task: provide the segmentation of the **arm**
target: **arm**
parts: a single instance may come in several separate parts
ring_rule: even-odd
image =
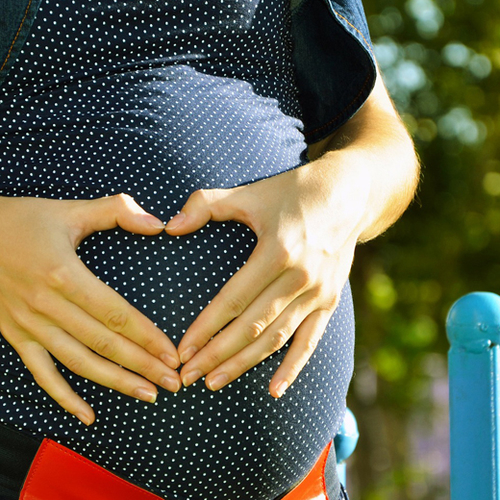
[[[189,385],[205,374],[208,388],[216,390],[230,382],[280,348],[293,336],[293,340],[283,362],[271,380],[270,393],[278,398],[295,379],[313,352],[340,298],[341,291],[348,277],[356,243],[374,238],[394,222],[411,201],[418,180],[418,162],[410,139],[395,110],[379,77],[374,90],[361,110],[335,134],[311,147],[309,153],[312,160],[309,164],[256,183],[225,190],[206,190],[193,193],[180,213],[167,224],[167,232],[173,235],[187,234],[201,227],[210,220],[222,221],[231,219],[244,223],[255,232],[258,242],[248,261],[228,282],[188,329],[179,346],[181,360],[184,364],[181,373],[183,384]]]
[[[338,131],[325,139],[309,147],[309,158],[325,165],[327,172],[335,182],[335,172],[344,167],[348,170],[347,175],[358,175],[358,182],[367,192],[365,209],[360,226],[358,241],[363,242],[374,238],[383,232],[399,218],[412,200],[418,184],[420,167],[418,159],[414,150],[412,141],[397,112],[394,107],[379,73],[374,88],[362,109]]]

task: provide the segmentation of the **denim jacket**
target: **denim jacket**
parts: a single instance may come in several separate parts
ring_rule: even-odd
[[[376,76],[375,63],[371,47],[367,24],[361,0],[291,0],[292,18],[292,31],[294,42],[294,58],[303,114],[304,132],[308,143],[312,143],[324,138],[348,120],[362,105],[372,90]],[[0,85],[14,63],[29,33],[41,0],[1,0],[0,11]]]

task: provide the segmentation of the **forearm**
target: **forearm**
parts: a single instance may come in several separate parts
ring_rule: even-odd
[[[412,200],[418,183],[419,173],[419,163],[410,137],[396,112],[379,75],[374,90],[361,110],[333,135],[309,148],[309,154],[315,165],[322,172],[323,182],[337,184],[344,194],[347,203],[357,204],[357,223],[355,231],[358,241],[367,241],[382,233],[399,218]]]

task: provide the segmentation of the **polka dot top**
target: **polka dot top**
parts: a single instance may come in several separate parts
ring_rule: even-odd
[[[93,198],[125,192],[133,196],[144,208],[165,221],[176,213],[194,190],[201,188],[227,188],[275,175],[303,164],[306,150],[294,74],[288,0],[57,0],[44,0],[18,60],[0,91],[0,196],[36,196],[61,199]],[[69,382],[96,410],[97,422],[88,428],[59,407],[37,385],[12,348],[0,336],[0,422],[31,434],[50,437],[126,478],[166,498],[184,500],[271,500],[281,496],[306,474],[339,427],[345,407],[345,395],[352,372],[353,316],[350,294],[346,286],[340,304],[308,365],[280,400],[270,397],[267,385],[287,351],[285,347],[217,393],[207,390],[202,380],[174,395],[160,388],[157,404],[147,404],[94,384],[59,367]],[[186,237],[132,235],[120,229],[93,234],[77,250],[85,265],[150,318],[177,344],[194,318],[248,258],[256,242],[253,233],[242,224],[214,222]]]

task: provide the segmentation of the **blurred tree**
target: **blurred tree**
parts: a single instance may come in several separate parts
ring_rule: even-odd
[[[358,420],[361,438],[349,470],[351,498],[359,500],[444,500],[449,498],[448,473],[446,353],[448,345],[444,331],[445,317],[450,306],[461,294],[480,289],[500,293],[500,95],[500,3],[480,0],[364,0],[376,55],[387,85],[416,143],[423,165],[422,182],[418,197],[402,219],[382,237],[358,248],[351,277],[357,316],[357,341],[355,373],[348,401]]]

